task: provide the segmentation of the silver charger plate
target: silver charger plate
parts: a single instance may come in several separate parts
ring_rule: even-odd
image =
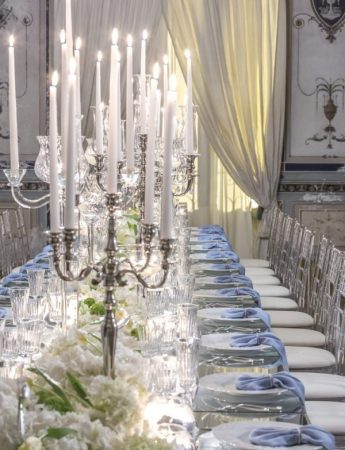
[[[228,288],[235,287],[233,288],[241,287],[245,287],[246,285],[244,283],[236,281],[221,282],[217,282],[215,276],[204,276],[196,279],[196,289],[217,289]],[[229,272],[227,275],[231,276],[230,275]]]
[[[199,327],[202,334],[213,333],[221,333],[240,332],[251,333],[263,331],[267,329],[265,323],[259,318],[254,317],[252,318],[225,318],[221,316],[230,308],[206,308],[198,310],[198,317]]]
[[[268,345],[259,345],[251,347],[235,347],[231,346],[231,337],[233,333],[216,333],[212,334],[204,335],[201,337],[200,348],[200,362],[204,364],[220,366],[239,366],[243,367],[250,366],[262,366],[271,365],[279,362],[280,359],[276,349]]]
[[[236,381],[240,374],[228,373],[216,373],[200,378],[198,390],[194,400],[193,409],[196,411],[210,411],[223,412],[235,414],[241,413],[252,414],[275,414],[292,413],[301,409],[301,405],[297,396],[289,390],[281,388],[254,391],[236,390]]]
[[[251,422],[240,422],[234,426],[230,424],[223,424],[216,427],[212,430],[212,432],[215,438],[220,444],[220,449],[231,448],[235,448],[239,450],[270,450],[274,447],[264,446],[252,445],[249,440],[249,436],[252,431],[257,428],[269,426],[271,428],[279,428],[290,429],[299,427],[300,426],[279,422],[274,422],[264,425]],[[322,450],[323,447],[305,444],[303,445],[298,445],[291,447],[279,447],[280,450]],[[201,450],[205,450],[205,447],[201,447]]]

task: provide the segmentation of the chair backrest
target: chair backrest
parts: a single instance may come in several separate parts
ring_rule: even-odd
[[[280,210],[277,205],[275,207],[270,210],[268,214],[267,221],[269,231],[269,235],[267,251],[267,258],[270,262],[271,258],[271,255],[274,249],[275,232],[276,230],[278,216],[281,211]]]
[[[295,221],[293,227],[291,239],[291,243],[290,250],[288,257],[287,265],[285,273],[283,273],[282,278],[283,283],[286,287],[290,288],[294,283],[298,261],[300,250],[302,234],[302,228],[301,224],[297,221]]]
[[[22,208],[18,207],[15,211],[16,236],[19,244],[18,263],[21,264],[25,263],[29,259],[30,253],[29,241],[26,229],[23,215]]]
[[[271,254],[270,265],[273,269],[276,274],[280,259],[282,241],[284,236],[285,224],[287,216],[283,212],[279,211],[276,224],[275,232],[272,243],[273,245],[273,249]]]
[[[326,331],[330,318],[330,314],[335,306],[337,289],[344,257],[344,253],[333,247],[330,253],[328,266],[325,271],[325,275],[322,279],[321,289],[320,290],[321,294],[317,300],[317,303],[315,309],[314,317],[316,328],[322,331]]]
[[[310,294],[307,299],[306,306],[306,311],[310,314],[314,316],[317,303],[318,303],[318,298],[323,294],[321,289],[324,284],[324,278],[326,275],[330,257],[332,249],[335,247],[330,240],[323,235],[320,240],[314,265],[312,272],[311,283],[311,289]]]
[[[289,257],[291,250],[292,237],[294,226],[296,220],[291,217],[287,216],[284,219],[283,235],[281,241],[281,247],[280,254],[279,258],[277,262],[277,266],[276,275],[282,280],[287,271]]]
[[[301,309],[305,309],[305,300],[309,294],[310,286],[309,286],[311,275],[311,268],[312,260],[314,252],[314,244],[315,236],[313,232],[309,229],[305,228],[303,232],[301,240],[300,253],[297,266],[296,272],[295,281],[291,289],[293,295],[296,299]]]
[[[345,314],[343,309],[337,306],[333,308],[333,309],[329,315],[329,326],[326,331],[326,335],[327,349],[333,353],[334,353],[336,360],[336,372],[341,375],[345,375]],[[344,289],[341,296],[345,295]]]

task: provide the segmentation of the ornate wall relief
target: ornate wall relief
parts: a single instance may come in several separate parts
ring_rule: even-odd
[[[345,0],[290,0],[290,40],[289,65],[290,71],[288,105],[288,119],[286,149],[286,159],[298,162],[309,161],[317,161],[326,163],[345,162],[345,111],[344,107],[345,89],[345,33],[343,29],[345,22]]]

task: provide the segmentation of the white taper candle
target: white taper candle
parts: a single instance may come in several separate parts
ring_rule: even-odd
[[[60,218],[59,195],[58,172],[58,162],[57,145],[58,135],[57,112],[57,93],[58,73],[55,71],[52,76],[52,80],[50,88],[49,119],[50,126],[49,127],[49,144],[50,166],[50,230],[57,233],[60,229]]]
[[[126,145],[127,167],[129,171],[134,171],[134,130],[133,107],[133,46],[132,48],[133,43],[132,36],[128,34],[127,43],[127,68],[126,91]]]
[[[149,110],[149,117],[148,136],[147,143],[146,162],[145,187],[144,221],[148,224],[154,223],[154,196],[155,174],[155,152],[156,130],[155,124],[156,118],[156,107],[157,103],[156,96],[156,92],[158,84],[159,70],[159,65],[156,63],[153,70],[153,77],[151,80],[151,86]]]
[[[108,165],[107,188],[108,193],[117,193],[117,137],[116,133],[117,121],[117,114],[118,108],[116,94],[117,96],[117,78],[118,38],[118,30],[114,29],[112,33],[111,58],[109,95],[109,126],[108,149]]]
[[[141,130],[141,134],[145,134],[147,130],[146,129],[146,41],[148,37],[147,29],[143,31],[141,46],[141,54],[140,77],[140,114]]]
[[[8,78],[9,82],[9,117],[10,139],[10,152],[11,174],[14,175],[18,175],[19,165],[18,138],[17,114],[16,93],[15,68],[14,45],[14,38],[12,34],[9,38],[9,74]]]
[[[102,54],[100,51],[97,53],[96,72],[96,100],[95,105],[96,139],[96,149],[98,154],[103,154],[103,112],[101,94],[101,68]]]
[[[163,180],[162,191],[161,210],[160,239],[171,239],[173,236],[173,206],[172,183],[172,167],[173,145],[173,141],[175,133],[176,98],[176,76],[172,75],[170,78],[170,83],[169,90],[167,93],[167,97],[166,106],[164,110],[164,124],[165,128],[164,155]]]
[[[60,84],[61,102],[61,148],[62,170],[63,175],[65,175],[67,161],[66,160],[67,155],[68,123],[68,64],[67,47],[65,31],[61,30],[60,34],[61,52],[61,80]]]
[[[74,57],[70,61],[70,69],[68,79],[69,119],[70,118],[68,125],[68,149],[66,157],[67,164],[66,169],[66,201],[64,225],[66,229],[73,229],[75,226],[75,207],[76,185],[75,181],[76,161],[76,124],[75,120],[76,114],[76,63]]]
[[[185,50],[185,55],[187,62],[187,103],[186,126],[186,153],[190,155],[194,153],[194,127],[193,110],[192,87],[192,74],[191,55],[189,50]]]

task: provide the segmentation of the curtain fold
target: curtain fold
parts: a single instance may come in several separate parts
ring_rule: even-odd
[[[199,106],[199,116],[210,143],[220,159],[225,169],[240,188],[260,205],[267,208],[275,202],[280,170],[284,125],[286,54],[286,9],[285,0],[164,0],[162,4],[165,18],[177,57],[184,73],[186,68],[184,50],[187,46],[192,51],[193,65],[193,98]]]
[[[92,136],[93,128],[93,118],[89,107],[95,103],[95,72],[97,51],[101,50],[103,54],[102,73],[102,97],[107,105],[109,94],[109,84],[110,50],[112,29],[118,27],[120,36],[119,43],[122,52],[125,52],[127,35],[131,33],[134,39],[133,50],[133,74],[140,73],[140,40],[144,29],[149,30],[149,37],[147,49],[147,69],[149,74],[154,62],[166,52],[167,43],[165,23],[162,19],[161,0],[72,0],[73,31],[74,37],[80,36],[84,45],[81,51],[81,106],[84,117],[82,123],[83,135]],[[60,68],[60,54],[59,33],[61,29],[65,27],[65,1],[54,1],[54,32],[53,36],[54,46],[52,68]],[[123,63],[121,69],[122,109],[124,112],[125,106],[126,55],[122,54]]]

